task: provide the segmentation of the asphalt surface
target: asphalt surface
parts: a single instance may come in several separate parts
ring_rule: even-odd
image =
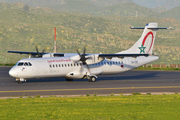
[[[27,79],[27,82],[22,84],[18,84],[13,77],[9,76],[8,72],[11,67],[0,67],[0,97],[5,96],[17,96],[30,95],[28,96],[37,95],[76,95],[97,94],[109,94],[113,93],[115,94],[124,93],[145,92],[180,92],[180,72],[176,71],[145,71],[135,70],[123,73],[123,74],[110,75],[106,75],[98,76],[99,77],[96,82],[88,82],[88,80],[84,80],[80,79],[81,80],[75,80],[71,82],[67,82],[64,78],[59,78],[37,79]]]

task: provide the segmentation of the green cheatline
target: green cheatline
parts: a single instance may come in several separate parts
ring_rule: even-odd
[[[81,120],[82,119],[101,119],[105,120],[114,119],[112,120],[120,119],[124,120],[131,119],[135,120],[144,119],[161,119],[165,120],[174,119],[180,119],[179,113],[180,109],[180,94],[175,94],[173,95],[142,95],[122,96],[124,95],[118,96],[98,96],[92,95],[94,96],[78,97],[55,97],[43,98],[11,99],[0,99],[0,111],[4,111],[0,113],[0,119],[10,119],[14,118],[19,119],[58,119],[68,120],[75,119]]]
[[[146,53],[144,51],[146,47],[145,46],[144,48],[142,43],[141,47],[137,47],[140,49],[140,54],[142,53]]]

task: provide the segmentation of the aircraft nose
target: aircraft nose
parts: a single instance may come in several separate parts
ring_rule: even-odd
[[[12,68],[11,68],[9,72],[9,75],[13,77],[15,77],[17,72]]]

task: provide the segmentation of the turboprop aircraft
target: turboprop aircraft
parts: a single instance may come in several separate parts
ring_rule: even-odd
[[[44,49],[42,53],[39,53],[36,47],[37,52],[10,51],[7,52],[10,53],[29,54],[33,56],[38,55],[38,58],[33,58],[29,57],[29,58],[18,61],[16,65],[9,70],[9,75],[15,78],[18,83],[21,83],[27,79],[38,78],[64,77],[68,81],[73,81],[73,79],[88,79],[89,82],[95,82],[98,75],[112,74],[116,74],[128,71],[159,59],[159,56],[153,56],[153,53],[152,53],[155,40],[156,32],[159,29],[172,29],[169,27],[158,27],[158,23],[148,23],[144,28],[136,27],[131,27],[131,29],[144,29],[142,35],[139,39],[130,49],[120,52],[113,54],[86,54],[86,46],[82,54],[76,48],[77,53],[44,53]]]

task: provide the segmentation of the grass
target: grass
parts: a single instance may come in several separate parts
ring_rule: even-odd
[[[179,111],[180,111],[180,94],[175,94],[173,95],[143,95],[121,96],[99,96],[93,97],[95,96],[71,97],[60,97],[38,98],[4,99],[0,99],[0,112],[0,118],[1,120],[6,119],[44,119],[42,120],[51,119],[61,119],[65,120],[78,119],[78,120],[85,119],[89,120],[94,119],[100,119],[107,120],[111,119],[113,120],[120,119],[124,120],[131,119],[161,119],[165,120],[174,119],[180,119]]]
[[[0,66],[14,66],[16,64],[11,63],[13,64],[0,64]]]

